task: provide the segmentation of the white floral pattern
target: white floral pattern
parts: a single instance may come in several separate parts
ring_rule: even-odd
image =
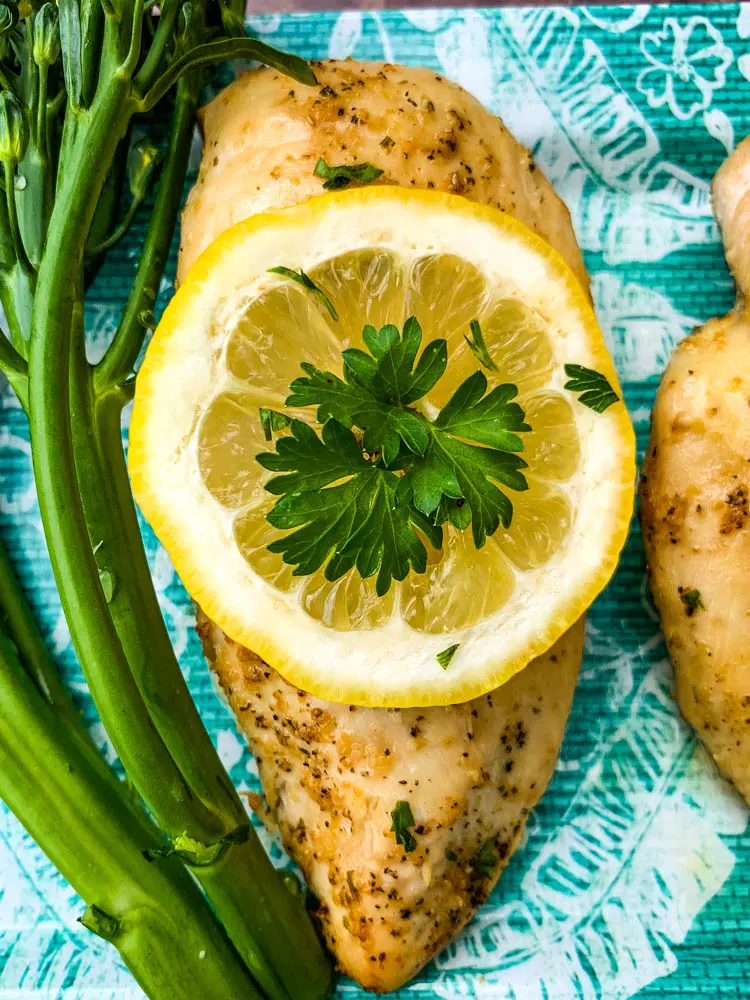
[[[691,120],[698,112],[709,108],[715,91],[725,85],[726,71],[733,58],[732,50],[723,43],[722,35],[707,18],[700,16],[689,19],[682,25],[673,17],[666,18],[661,31],[644,33],[641,40],[641,49],[646,59],[651,65],[641,71],[637,81],[638,90],[645,95],[651,108],[659,108],[666,104],[674,116],[683,121]]]

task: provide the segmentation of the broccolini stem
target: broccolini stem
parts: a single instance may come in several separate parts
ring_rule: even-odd
[[[106,915],[107,935],[151,1000],[192,1000],[196,997],[263,1000],[194,883],[175,858],[156,866],[146,861],[143,850],[160,844],[159,833],[112,772],[90,741],[65,694],[41,644],[4,550],[0,552],[0,607],[4,624],[0,632],[0,795],[67,880],[95,912]],[[53,700],[41,693],[40,680]]]
[[[113,341],[96,369],[95,384],[98,393],[117,386],[131,373],[139,355],[147,330],[143,316],[144,312],[151,313],[154,308],[162,275],[164,271],[178,217],[191,146],[197,103],[197,82],[195,78],[185,77],[177,86],[168,150],[160,177],[154,206],[142,248],[140,260],[128,300]]]
[[[12,566],[6,549],[0,540],[0,633],[5,634],[16,646],[19,659],[41,695],[54,711],[58,719],[73,731],[84,734],[80,716],[74,707],[61,681],[58,673],[50,661],[46,649]]]
[[[25,411],[28,411],[28,368],[25,360],[16,350],[7,336],[0,330],[0,369],[7,379]]]

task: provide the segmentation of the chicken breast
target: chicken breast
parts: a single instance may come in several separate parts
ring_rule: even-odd
[[[199,629],[209,659],[255,754],[271,821],[319,900],[322,930],[342,970],[368,988],[383,992],[400,987],[441,949],[484,901],[519,842],[527,818],[551,776],[563,736],[582,652],[583,622],[500,690],[471,703],[444,708],[390,710],[325,703],[298,690],[251,652],[233,642],[201,615]],[[587,281],[567,211],[530,158],[499,121],[456,85],[426,70],[346,62],[315,64],[320,87],[305,90],[266,68],[245,74],[203,112],[205,147],[201,173],[184,212],[179,274],[183,277],[198,254],[227,227],[259,211],[292,204],[323,192],[313,170],[320,156],[330,164],[371,162],[385,170],[380,182],[456,191],[514,214],[556,246],[583,282]]]
[[[714,206],[722,231],[728,261],[738,284],[738,305],[726,318],[711,320],[679,344],[663,377],[653,412],[651,436],[641,482],[641,518],[652,589],[675,670],[679,705],[724,773],[750,803],[750,326],[744,300],[750,286],[750,139],[746,139],[720,169],[713,182]]]
[[[216,98],[201,112],[205,146],[199,176],[184,210],[178,276],[180,280],[198,256],[223,231],[253,214],[300,202],[323,193],[322,180],[313,174],[319,157],[331,165],[368,162],[385,171],[378,182],[453,192],[507,211],[543,237],[562,254],[585,288],[589,284],[568,212],[526,149],[518,143],[500,121],[463,89],[427,69],[378,64],[363,64],[349,60],[313,64],[321,86],[306,88],[267,68],[248,71]]]
[[[319,915],[325,937],[342,971],[370,989],[383,993],[405,983],[452,938],[485,900],[519,842],[528,815],[552,775],[563,735],[582,653],[583,621],[569,631],[550,651],[491,694],[458,706],[386,710],[325,703],[288,684],[262,660],[225,636],[219,628],[201,616],[199,630],[208,657],[255,754],[268,808],[289,853],[297,861],[320,904]],[[406,803],[409,810],[401,844],[393,830]]]

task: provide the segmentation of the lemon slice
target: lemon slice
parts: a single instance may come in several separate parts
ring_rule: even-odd
[[[598,414],[564,388],[566,362],[600,371],[619,394],[617,378],[586,295],[560,256],[519,222],[500,212],[450,195],[382,186],[330,194],[279,212],[251,218],[225,233],[203,254],[170,304],[147,351],[138,379],[131,429],[130,466],[136,497],[192,596],[231,638],[253,649],[291,682],[327,700],[393,707],[458,703],[497,687],[553,643],[588,607],[614,571],[632,513],[635,441],[623,402]],[[274,500],[263,488],[268,478],[255,456],[268,449],[259,420],[260,406],[281,407],[303,360],[340,374],[342,349],[362,345],[363,325],[402,324],[415,314],[427,339],[447,338],[449,369],[422,404],[432,414],[480,364],[463,338],[476,317],[498,372],[486,371],[490,385],[513,381],[532,431],[524,436],[528,492],[512,493],[513,521],[476,550],[470,532],[446,526],[442,550],[428,549],[428,571],[408,577],[378,598],[372,579],[362,580],[354,570],[332,583],[321,572],[301,578],[266,547],[279,533],[265,520]],[[303,269],[335,305],[338,321],[304,288],[267,270],[278,265]],[[458,649],[444,670],[436,654],[457,643]],[[312,423],[314,411],[295,414]]]

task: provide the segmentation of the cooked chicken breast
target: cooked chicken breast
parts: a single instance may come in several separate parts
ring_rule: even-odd
[[[526,819],[551,777],[562,740],[582,653],[583,621],[573,628],[549,651],[495,692],[461,705],[420,709],[371,709],[323,702],[290,685],[256,655],[233,642],[204,617],[198,627],[209,659],[256,756],[267,805],[290,855],[297,861],[320,904],[319,914],[325,938],[343,971],[369,989],[388,992],[407,981],[460,930],[486,898],[520,840]],[[392,828],[399,803],[408,803],[413,824],[405,831],[416,844],[400,845]]]
[[[750,285],[750,139],[746,139],[716,174],[713,187],[714,205],[724,239],[727,259],[738,283],[738,305],[726,318],[711,320],[678,346],[663,377],[653,412],[651,438],[643,471],[641,490],[641,518],[652,588],[676,674],[678,701],[684,714],[713,755],[719,767],[750,803],[750,322],[744,304]]]
[[[582,621],[550,650],[498,691],[469,703],[446,708],[388,710],[324,703],[289,684],[276,672],[202,616],[199,628],[208,657],[255,753],[270,817],[319,900],[322,929],[341,969],[371,990],[389,991],[409,980],[463,926],[487,896],[519,842],[528,815],[551,777],[562,739],[582,653]],[[587,281],[567,211],[530,158],[499,121],[456,85],[426,70],[348,62],[315,64],[321,86],[309,91],[264,68],[245,74],[203,112],[205,150],[199,178],[184,212],[179,274],[183,277],[196,256],[227,227],[257,212],[292,204],[323,192],[313,170],[319,156],[331,164],[371,162],[385,169],[381,182],[453,191],[511,212],[557,247],[583,282]]]
[[[331,165],[369,162],[385,171],[378,182],[453,192],[509,212],[559,250],[586,288],[588,280],[566,208],[536,165],[529,151],[518,143],[500,121],[463,89],[427,69],[378,64],[333,61],[313,64],[321,86],[308,89],[269,69],[251,70],[220,94],[202,112],[205,147],[198,180],[190,194],[183,217],[178,279],[185,275],[197,256],[225,229],[259,212],[297,203],[323,193],[322,182],[313,172],[319,157]]]

